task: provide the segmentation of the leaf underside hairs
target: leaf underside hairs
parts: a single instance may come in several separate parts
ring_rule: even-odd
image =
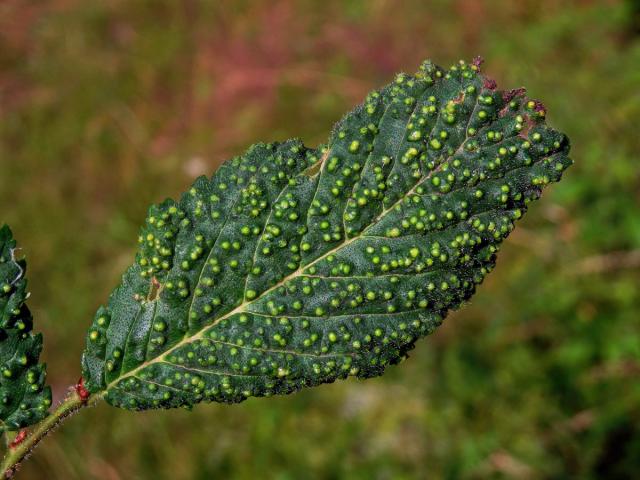
[[[449,312],[468,300],[494,265],[496,252],[532,200],[537,199],[545,185],[557,181],[570,163],[568,138],[545,125],[545,107],[525,97],[523,89],[499,91],[494,82],[480,73],[479,62],[458,64],[446,70],[426,61],[415,75],[399,74],[392,83],[371,94],[335,126],[327,145],[309,149],[298,140],[252,146],[247,152],[224,163],[211,178],[199,177],[179,201],[169,200],[151,207],[140,235],[137,257],[104,307],[100,308],[88,333],[82,373],[90,392],[101,393],[111,405],[135,410],[191,406],[202,401],[239,402],[249,397],[284,394],[349,376],[364,378],[381,375],[387,366],[400,362],[418,339],[432,332]]]

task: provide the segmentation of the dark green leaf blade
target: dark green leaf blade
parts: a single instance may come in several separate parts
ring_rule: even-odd
[[[32,334],[33,323],[31,314],[25,302],[28,297],[27,282],[25,278],[26,262],[16,258],[16,244],[11,231],[7,225],[0,226],[0,432],[17,430],[36,423],[48,415],[48,409],[51,404],[51,388],[45,385],[46,365],[37,363],[42,349],[42,334]]]
[[[448,312],[469,298],[493,266],[499,245],[545,185],[557,181],[570,164],[568,139],[544,124],[545,110],[539,102],[526,99],[521,89],[503,93],[473,65],[462,62],[446,71],[426,61],[416,75],[399,74],[393,83],[374,93],[337,124],[326,147],[309,150],[298,141],[254,146],[247,153],[224,164],[211,179],[199,178],[178,203],[170,200],[151,208],[142,232],[135,266],[130,267],[106,307],[101,307],[90,330],[83,360],[84,377],[91,392],[104,392],[110,404],[132,409],[191,406],[201,401],[239,402],[248,397],[281,394],[353,375],[364,378],[382,374],[386,366],[401,361],[417,340],[439,325]]]

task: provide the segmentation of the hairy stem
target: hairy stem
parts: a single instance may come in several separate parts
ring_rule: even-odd
[[[102,398],[101,394],[82,398],[75,387],[70,393],[57,407],[52,413],[33,428],[21,442],[16,445],[10,445],[7,450],[0,469],[2,473],[2,478],[10,478],[15,474],[23,460],[28,457],[40,442],[46,436],[68,418],[80,410],[86,407],[94,404]]]

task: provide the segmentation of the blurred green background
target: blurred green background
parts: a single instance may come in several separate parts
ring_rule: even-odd
[[[44,357],[56,400],[78,379],[85,329],[133,257],[138,229],[149,204],[181,193],[197,175],[212,173],[221,162],[255,142],[300,137],[310,146],[324,142],[333,123],[371,90],[391,80],[395,71],[412,71],[427,57],[445,66],[482,53],[486,70],[505,88],[523,85],[548,107],[550,123],[570,135],[575,162],[562,183],[551,188],[506,242],[496,268],[466,309],[451,315],[437,333],[419,343],[409,359],[377,380],[340,382],[287,397],[250,400],[238,406],[203,405],[193,410],[133,413],[101,405],[74,418],[44,442],[19,475],[25,479],[330,479],[639,478],[640,464],[640,4],[629,1],[338,1],[162,1],[2,0],[0,4],[0,219],[11,225],[28,258],[32,309],[45,339]]]

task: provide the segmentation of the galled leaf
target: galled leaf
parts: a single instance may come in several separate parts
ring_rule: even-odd
[[[249,397],[282,394],[353,375],[362,378],[380,375],[388,365],[401,361],[417,339],[433,331],[450,311],[469,298],[493,266],[499,245],[545,185],[558,180],[569,165],[567,138],[544,125],[545,109],[539,102],[526,99],[523,90],[497,91],[494,82],[480,74],[478,64],[460,63],[446,71],[426,61],[415,75],[398,74],[394,82],[371,95],[337,124],[327,146],[311,150],[298,141],[254,145],[244,154],[225,163],[211,179],[200,177],[178,203],[170,199],[151,208],[141,234],[135,265],[129,268],[106,306],[99,309],[89,333],[82,366],[89,390],[103,393],[110,404],[131,409],[190,406],[202,401],[239,402]]]
[[[48,409],[51,404],[51,388],[45,385],[45,365],[37,363],[42,347],[42,334],[32,334],[32,316],[25,302],[28,296],[25,275],[26,261],[17,259],[16,243],[8,226],[4,225],[0,227],[0,433],[9,430],[16,430],[36,423],[48,415]]]

